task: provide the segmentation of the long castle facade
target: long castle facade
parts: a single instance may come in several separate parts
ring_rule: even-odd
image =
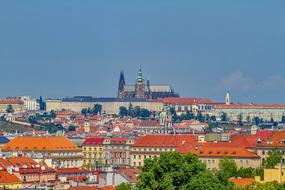
[[[127,98],[148,99],[155,99],[169,97],[179,97],[179,95],[178,94],[174,92],[170,85],[150,85],[150,81],[148,79],[145,85],[145,81],[141,69],[139,69],[139,71],[138,75],[136,79],[135,85],[126,85],[125,82],[124,74],[122,71],[120,74],[118,92],[118,98],[122,99]]]

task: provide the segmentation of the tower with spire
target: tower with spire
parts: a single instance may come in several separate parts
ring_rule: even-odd
[[[138,75],[136,79],[135,90],[135,98],[141,98],[139,99],[145,98],[145,85],[143,76],[142,72],[141,67],[140,67]]]
[[[119,83],[118,92],[118,98],[124,98],[125,94],[124,96],[124,90],[125,82],[124,73],[122,70],[120,73]]]
[[[227,105],[231,104],[230,93],[228,92],[227,91],[225,101],[226,105]]]

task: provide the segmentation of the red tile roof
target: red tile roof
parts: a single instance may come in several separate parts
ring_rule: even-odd
[[[133,146],[134,147],[177,147],[185,143],[194,143],[197,137],[194,135],[153,135],[147,135],[136,140],[136,141]]]
[[[2,171],[4,170],[0,171],[0,184],[6,184],[17,183],[21,183],[20,179],[15,176],[16,175],[11,174],[6,171]]]
[[[59,168],[61,169],[57,169],[56,173],[58,174],[56,175],[65,174],[69,174],[84,173],[88,173],[93,172],[85,169],[75,168]]]
[[[234,183],[236,187],[237,186],[242,186],[244,187],[249,185],[256,180],[252,178],[230,178],[229,181]]]
[[[128,182],[133,184],[137,182],[137,178],[139,174],[140,170],[139,172],[139,169],[135,168],[120,168],[115,171],[123,175],[128,181]]]
[[[24,104],[24,102],[20,99],[9,98],[5,99],[0,99],[0,104]]]
[[[80,186],[76,187],[72,187],[67,190],[116,190],[116,188],[111,186],[100,187],[94,186]]]
[[[62,150],[60,151],[69,150],[77,151],[81,150],[68,139],[64,137],[16,137],[16,138],[12,140],[8,143],[6,144],[2,147],[2,151],[20,150],[23,151],[49,151]]]
[[[200,98],[192,97],[194,98],[168,98],[158,99],[158,101],[162,101],[163,103],[174,104],[191,104],[189,105],[196,104],[213,104],[213,103],[210,99]]]
[[[278,108],[285,108],[285,104],[214,104],[214,107],[217,108],[238,108],[236,109],[243,108],[273,108],[271,109]]]
[[[196,154],[200,157],[231,157],[248,158],[259,158],[259,156],[258,155],[243,148],[233,148],[215,147],[206,147],[202,148],[194,148],[190,150],[191,153]]]
[[[7,162],[8,161],[14,166],[18,166],[19,168],[23,168],[25,164],[28,167],[32,167],[37,165],[38,163],[31,158],[17,157],[13,158],[7,158]]]
[[[140,127],[155,126],[160,127],[161,126],[159,122],[155,120],[142,120],[139,125]]]
[[[266,139],[262,140],[260,144],[257,144],[258,147],[285,147],[285,131],[274,131],[271,136]]]
[[[102,145],[104,141],[104,138],[101,138],[95,137],[93,138],[88,138],[83,142],[83,146],[86,145]]]
[[[113,144],[125,144],[128,140],[128,138],[110,138],[110,142]]]

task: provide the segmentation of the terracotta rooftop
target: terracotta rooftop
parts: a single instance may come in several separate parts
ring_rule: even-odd
[[[0,104],[24,104],[24,102],[20,99],[12,98],[8,98],[6,99],[0,99]]]
[[[200,157],[231,157],[248,158],[259,158],[259,156],[258,155],[243,148],[228,148],[218,147],[212,148],[206,147],[204,148],[194,148],[190,150],[191,153],[196,154]]]
[[[285,104],[214,104],[214,107],[217,108],[239,108],[237,109],[242,108],[273,108],[271,109],[278,108],[285,108]]]
[[[136,140],[136,141],[133,146],[134,147],[177,147],[185,143],[194,143],[197,137],[194,135],[175,135],[177,136],[171,135],[147,135]]]
[[[63,174],[69,174],[84,173],[88,173],[93,172],[85,169],[75,168],[59,168],[61,169],[57,169],[56,173],[58,174],[56,175]]]
[[[162,101],[163,103],[176,104],[213,104],[213,103],[210,99],[200,98],[192,97],[194,98],[166,98],[160,99],[157,101]]]
[[[249,185],[256,180],[252,178],[230,178],[229,181],[234,183],[236,187],[237,186],[242,186],[244,187]]]
[[[14,166],[19,166],[17,167],[22,168],[26,165],[27,167],[31,167],[37,165],[38,163],[36,162],[31,158],[16,157],[14,158],[7,158],[8,161]]]
[[[128,182],[133,184],[137,182],[137,178],[139,174],[140,170],[139,172],[139,169],[135,168],[120,168],[116,170],[116,171],[124,176],[128,181]]]
[[[273,131],[272,135],[270,136],[266,139],[262,140],[260,144],[257,144],[258,147],[285,147],[285,131]]]
[[[160,127],[161,126],[159,122],[155,120],[142,120],[139,125],[140,127],[144,126],[143,127],[151,126],[155,126]]]
[[[104,138],[101,138],[95,137],[93,138],[88,138],[83,142],[83,146],[86,145],[102,145],[104,140]]]
[[[69,150],[77,151],[81,150],[68,139],[64,137],[16,137],[16,138],[12,140],[8,143],[2,147],[2,151],[20,150],[23,151],[48,151]]]
[[[0,170],[0,184],[6,184],[17,183],[21,183],[20,179],[15,176],[16,175],[11,174],[6,171],[2,170],[1,172]]]

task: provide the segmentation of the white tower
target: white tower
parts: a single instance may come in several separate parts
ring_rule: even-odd
[[[228,105],[231,103],[230,94],[231,93],[227,92],[225,100],[225,103]]]

